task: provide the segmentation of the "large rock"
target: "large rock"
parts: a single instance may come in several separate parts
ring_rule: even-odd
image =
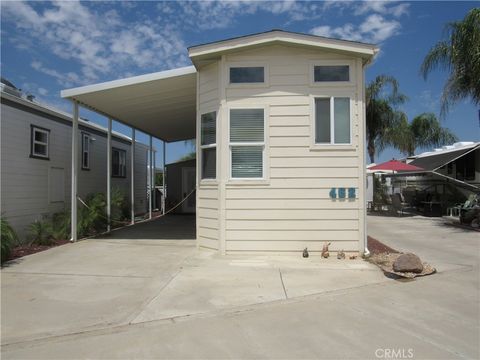
[[[414,254],[410,253],[400,255],[394,262],[393,265],[393,270],[397,272],[406,272],[421,273],[423,270],[423,266],[422,262],[419,257]]]

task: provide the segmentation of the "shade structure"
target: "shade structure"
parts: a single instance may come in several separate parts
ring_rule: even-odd
[[[196,108],[196,80],[197,72],[193,66],[186,67],[101,83],[61,91],[61,97],[76,101],[80,105],[168,142],[195,138]]]
[[[369,170],[388,171],[419,171],[423,170],[423,168],[405,163],[394,159],[374,166],[369,168]]]

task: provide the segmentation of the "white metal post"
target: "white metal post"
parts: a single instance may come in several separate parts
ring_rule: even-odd
[[[135,136],[136,138],[135,128],[132,128],[131,159],[131,224],[135,224],[135,184],[134,182],[135,178],[134,173],[135,175],[135,153],[136,141]]]
[[[152,141],[152,137],[153,136],[149,135],[149,152],[150,158],[149,156],[150,172],[150,177],[149,181],[150,183],[149,192],[150,190],[149,197],[149,219],[153,218],[152,217],[152,175],[151,177],[152,169],[153,152]]]
[[[108,117],[108,122],[107,145],[107,231],[111,231],[111,190],[112,156],[112,119]]]
[[[78,166],[78,127],[79,109],[77,101],[73,101],[73,107],[72,130],[72,145],[71,178],[71,241],[73,242],[77,241],[77,204]]]
[[[152,170],[153,168],[152,175],[152,187],[153,193],[152,195],[153,209],[155,209],[157,208],[156,197],[156,152],[154,149],[152,153],[153,155],[153,165]]]
[[[164,140],[163,143],[163,160],[162,179],[162,205],[161,203],[162,209],[162,214],[165,214],[165,199],[166,195],[165,182],[165,175],[166,149],[166,145]]]

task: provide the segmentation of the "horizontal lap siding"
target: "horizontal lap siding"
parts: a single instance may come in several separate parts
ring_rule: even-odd
[[[340,55],[324,54],[278,46],[273,46],[250,52],[245,51],[236,55],[227,56],[227,62],[255,61],[268,64],[269,87],[227,87],[226,92],[228,106],[269,106],[268,130],[269,180],[265,185],[241,185],[226,184],[226,248],[227,252],[250,251],[276,251],[283,252],[300,251],[307,247],[312,251],[321,251],[324,241],[331,241],[331,250],[358,251],[359,231],[359,199],[345,199],[331,200],[329,193],[332,187],[359,188],[359,152],[356,146],[340,149],[311,150],[310,94],[320,95],[354,94],[356,89],[326,88],[310,87],[310,62],[315,59],[328,58],[338,59]],[[356,127],[352,126],[352,140],[356,143]],[[357,121],[356,112],[354,107],[352,121]]]
[[[199,246],[211,249],[219,249],[219,199],[218,185],[208,185],[200,184],[198,187],[196,215],[197,221],[197,241]],[[199,115],[207,112],[218,111],[219,99],[218,64],[214,63],[203,68],[199,73]]]

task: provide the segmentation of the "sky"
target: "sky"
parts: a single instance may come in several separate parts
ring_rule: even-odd
[[[410,119],[424,112],[439,114],[442,89],[449,73],[443,71],[433,71],[426,81],[419,75],[419,68],[428,50],[445,35],[444,28],[446,23],[462,19],[471,8],[478,7],[479,2],[458,2],[348,1],[344,2],[330,1],[317,2],[287,1],[211,1],[165,2],[150,1],[40,2],[7,1],[1,0],[1,74],[25,92],[35,95],[38,101],[71,113],[71,103],[60,98],[60,90],[85,85],[191,65],[187,52],[188,46],[274,29],[285,30],[378,44],[381,50],[375,61],[366,71],[367,83],[380,74],[392,75],[400,82],[400,89],[410,100],[400,107]],[[463,141],[480,141],[479,107],[474,105],[469,98],[454,106],[442,121],[442,125],[449,128]],[[167,163],[173,162],[194,149],[187,142],[167,143]],[[403,156],[393,149],[385,149],[376,159],[376,163]],[[81,116],[105,126],[107,119],[82,109]],[[153,145],[158,149],[157,166],[161,166],[162,152],[161,141],[156,139]],[[113,129],[130,135],[131,129],[114,122]],[[140,141],[147,141],[147,136],[139,134]]]

